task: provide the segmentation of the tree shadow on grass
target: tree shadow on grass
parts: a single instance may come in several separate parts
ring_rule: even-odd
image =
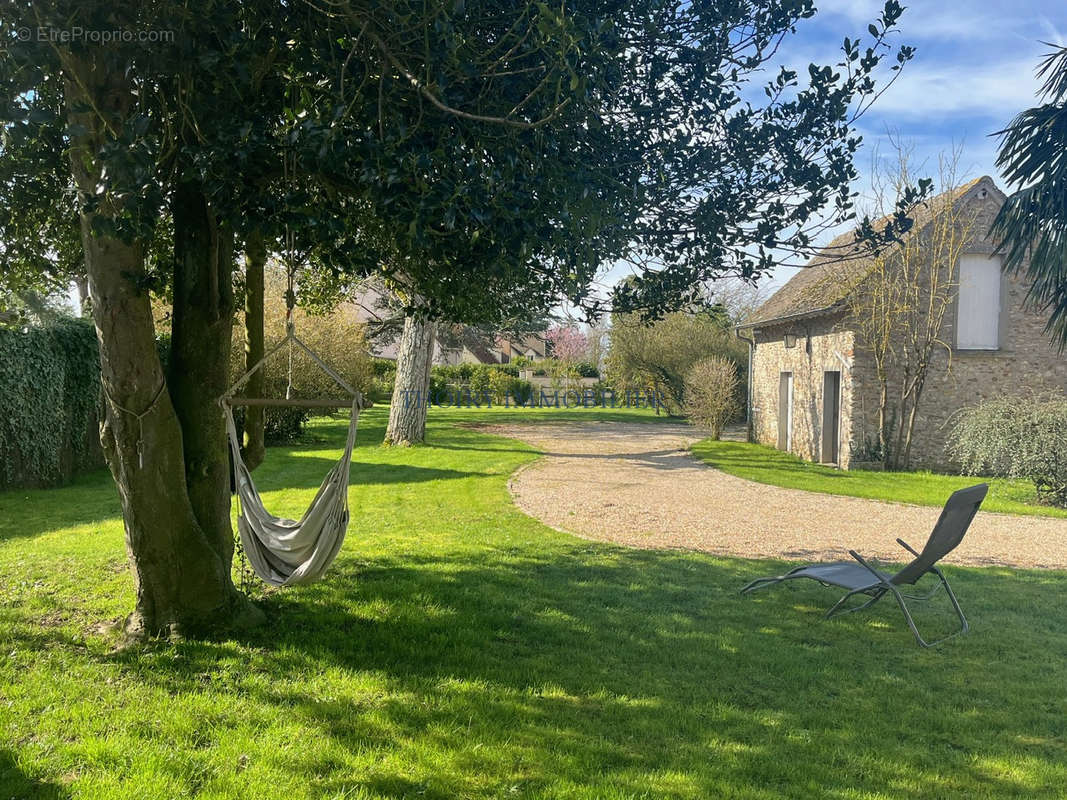
[[[0,541],[22,537],[29,537],[74,526],[113,520],[121,513],[118,493],[109,472],[105,469],[80,475],[68,486],[46,489],[16,489],[0,492]]]
[[[203,690],[202,674],[260,652],[256,665],[270,680],[233,686],[255,705],[292,716],[343,746],[426,749],[454,769],[430,769],[422,781],[385,765],[357,778],[337,772],[326,781],[333,791],[364,789],[389,797],[551,793],[568,784],[596,793],[714,796],[745,786],[778,787],[766,797],[898,792],[920,780],[928,795],[1039,795],[1041,775],[991,769],[987,763],[1013,760],[1022,750],[1042,764],[1067,764],[1067,748],[1055,733],[1064,692],[1054,676],[1067,656],[1067,630],[1049,593],[1063,575],[953,569],[951,577],[973,622],[974,633],[931,652],[916,647],[896,608],[884,602],[865,615],[824,622],[820,614],[837,596],[816,586],[788,588],[753,598],[736,594],[749,578],[776,571],[776,565],[674,553],[576,545],[540,555],[502,552],[467,557],[410,555],[339,563],[324,584],[272,595],[266,603],[273,623],[237,642],[193,642],[170,648],[116,656],[126,669],[174,694]],[[372,699],[345,697],[345,676],[376,676],[381,686]],[[689,792],[649,789],[666,774],[682,776]],[[953,619],[947,606],[919,619],[920,625],[949,627]],[[326,669],[339,676],[328,690],[313,679]],[[296,769],[327,769],[309,752]],[[1030,711],[1017,708],[1022,693]]]
[[[12,752],[6,749],[0,748],[0,798],[17,798],[21,800],[59,800],[70,797],[70,793],[56,784],[35,779],[25,774],[19,766]]]
[[[318,456],[301,456],[283,459],[277,466],[265,463],[253,473],[253,480],[261,491],[313,489],[318,487],[336,463],[336,459],[323,458]],[[350,468],[350,483],[361,485],[414,484],[431,481],[460,479],[487,476],[485,472],[422,467],[405,464],[381,463],[353,461]]]

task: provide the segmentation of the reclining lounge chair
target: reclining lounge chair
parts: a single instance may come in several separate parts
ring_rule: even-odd
[[[988,484],[980,484],[954,492],[947,502],[921,554],[898,537],[897,542],[915,557],[910,563],[892,576],[877,569],[855,551],[849,551],[855,562],[837,562],[799,567],[783,575],[756,579],[740,590],[745,593],[793,579],[809,578],[828,586],[835,586],[848,590],[826,613],[827,618],[868,608],[887,594],[892,594],[898,603],[912,632],[921,646],[928,647],[967,631],[969,627],[957,600],[942,572],[936,564],[959,544],[971,523],[988,491]],[[960,630],[933,642],[926,642],[918,631],[905,600],[923,601],[932,598],[943,585],[961,624]],[[933,573],[939,581],[928,594],[920,596],[901,593],[900,586],[914,584],[927,573]],[[846,605],[856,594],[870,598],[858,606]]]

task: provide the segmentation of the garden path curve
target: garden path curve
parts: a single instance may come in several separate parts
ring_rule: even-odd
[[[916,547],[921,546],[939,515],[939,509],[803,491],[765,485],[738,478],[704,465],[687,452],[687,447],[702,436],[686,425],[641,423],[583,422],[562,424],[492,425],[482,430],[523,440],[544,453],[544,457],[515,473],[508,484],[514,500],[523,511],[553,527],[587,538],[646,548],[684,548],[731,556],[804,560],[847,559],[850,548],[877,559],[901,562],[903,552],[895,542],[897,535]],[[1067,569],[1067,520],[980,512],[962,544],[945,561],[978,567],[994,565]]]

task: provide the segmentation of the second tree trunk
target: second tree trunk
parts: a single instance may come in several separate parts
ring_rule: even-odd
[[[435,323],[409,316],[405,321],[398,349],[396,375],[385,442],[396,445],[410,445],[425,442],[426,417],[429,400],[430,372],[435,341]]]

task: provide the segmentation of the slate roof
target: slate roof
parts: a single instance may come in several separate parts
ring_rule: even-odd
[[[872,266],[872,257],[867,255],[846,256],[850,251],[859,253],[853,246],[855,229],[837,237],[810,261],[806,267],[792,278],[761,306],[739,327],[746,328],[772,324],[797,317],[815,316],[836,311],[841,307],[849,292]],[[914,223],[909,235],[915,235],[932,221],[933,210],[949,200],[955,202],[983,183],[1003,199],[1003,194],[989,176],[983,176],[926,201],[916,208],[912,215]],[[890,217],[883,217],[874,223],[876,228],[884,226]]]

